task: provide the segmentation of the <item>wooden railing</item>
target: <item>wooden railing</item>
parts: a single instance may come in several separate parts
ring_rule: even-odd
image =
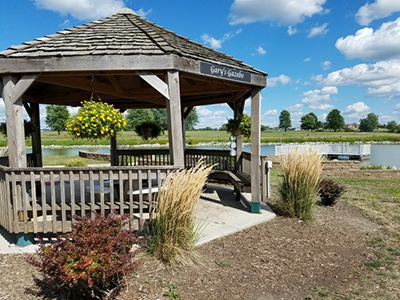
[[[133,149],[125,150],[121,149],[117,151],[118,162],[120,166],[140,166],[163,165],[170,165],[171,163],[168,149],[159,149],[143,150]],[[214,169],[219,170],[233,170],[235,163],[235,157],[230,156],[230,150],[217,150],[195,149],[185,149],[185,167],[193,167],[201,158],[208,164],[215,165]]]
[[[26,155],[27,159],[27,166],[29,167],[33,167],[34,165],[34,158],[32,153],[29,153]],[[2,156],[4,157],[0,157],[0,165],[3,166],[9,166],[9,160],[8,156]]]
[[[130,229],[141,229],[146,219],[150,218],[154,207],[154,203],[158,190],[167,174],[177,168],[172,166],[155,166],[141,167],[133,166],[129,167],[70,168],[17,168],[0,167],[0,224],[11,233],[48,232],[67,232],[71,230],[71,225],[74,220],[74,216],[88,216],[92,217],[97,213],[103,214],[114,211],[120,214],[128,214],[130,218]]]

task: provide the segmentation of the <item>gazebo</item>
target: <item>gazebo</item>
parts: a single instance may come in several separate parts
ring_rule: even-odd
[[[184,168],[185,135],[182,123],[194,106],[222,103],[226,103],[233,109],[235,118],[242,116],[245,99],[251,98],[251,186],[253,210],[259,210],[260,198],[260,92],[266,85],[266,74],[232,57],[187,39],[146,20],[130,9],[124,8],[113,16],[69,29],[9,48],[0,53],[0,88],[2,97],[5,102],[9,153],[9,166],[1,169],[0,183],[3,188],[0,198],[0,216],[2,226],[14,233],[46,231],[45,221],[31,221],[29,211],[33,210],[33,215],[46,215],[44,205],[39,206],[24,204],[27,198],[32,197],[36,200],[47,197],[43,193],[44,186],[43,181],[49,180],[52,192],[56,192],[55,177],[62,186],[66,176],[71,181],[80,179],[91,183],[90,191],[94,192],[96,179],[100,182],[100,198],[104,200],[103,171],[108,180],[115,180],[116,173],[121,178],[140,176],[155,166],[139,172],[134,166],[128,167],[118,166],[116,152],[117,140],[111,140],[112,167],[106,170],[52,171],[42,168],[39,104],[79,106],[83,100],[88,100],[93,93],[122,111],[132,108],[167,108],[170,162],[172,168]],[[24,109],[36,126],[32,140],[33,164],[28,167],[23,126]],[[50,221],[53,231],[60,225],[63,231],[67,230],[69,217],[65,217],[59,224],[54,215]],[[74,210],[64,199],[64,207]],[[57,202],[48,194],[50,204]],[[75,206],[76,210],[84,211],[83,207]],[[10,198],[21,198],[14,203]],[[149,181],[153,176],[147,172]],[[91,203],[94,197],[91,192]],[[20,212],[15,212],[17,206]]]

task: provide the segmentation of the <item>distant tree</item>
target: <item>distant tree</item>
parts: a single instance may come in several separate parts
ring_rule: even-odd
[[[168,129],[167,113],[165,108],[161,108],[157,109],[129,109],[127,112],[127,130],[135,130],[136,126],[137,126],[144,122],[156,122],[161,128],[163,132]],[[198,123],[198,117],[196,109],[194,108],[187,117],[185,121],[185,130],[194,130],[195,125]]]
[[[291,123],[290,113],[286,110],[282,110],[279,117],[279,128],[284,129],[285,132],[286,130],[292,126]]]
[[[389,122],[388,122],[386,126],[386,127],[389,131],[394,133],[398,131],[399,127],[395,121],[394,120]]]
[[[46,108],[46,114],[45,121],[46,125],[52,130],[57,131],[59,135],[61,132],[65,130],[66,122],[70,115],[70,114],[66,106],[54,105],[47,105]]]
[[[377,128],[379,123],[378,121],[378,117],[377,115],[373,113],[369,113],[366,118],[362,119],[360,119],[360,128],[359,126],[360,131],[365,132],[371,132]]]
[[[161,128],[163,133],[163,135],[165,131],[168,130],[168,124],[166,110],[165,108],[160,108],[156,109],[151,109],[153,116],[154,119]]]
[[[270,129],[270,128],[271,127],[267,126],[261,124],[260,129],[262,131],[266,131]]]
[[[147,122],[154,121],[154,117],[153,110],[151,109],[128,109],[126,117],[127,121],[127,130],[135,130],[136,126],[144,122]]]
[[[193,108],[185,120],[185,130],[190,131],[195,129],[194,127],[197,125],[198,121],[198,116],[196,108]]]
[[[336,109],[332,109],[334,110],[330,111],[326,118],[327,123],[327,127],[330,129],[332,129],[336,132],[338,130],[340,130],[345,126],[344,119],[341,115],[340,111]]]
[[[301,117],[301,128],[304,130],[315,130],[317,127],[318,118],[317,117],[314,113],[310,113],[305,115]]]

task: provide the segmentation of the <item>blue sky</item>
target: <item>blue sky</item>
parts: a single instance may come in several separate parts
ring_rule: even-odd
[[[301,116],[312,111],[323,121],[329,111],[335,108],[340,110],[347,123],[357,122],[371,112],[376,113],[382,125],[391,120],[400,121],[400,0],[394,0],[203,0],[199,1],[124,0],[0,0],[1,15],[0,22],[0,50],[49,34],[111,15],[123,7],[128,7],[155,23],[179,34],[228,54],[268,73],[268,87],[262,91],[262,124],[269,126],[277,126],[280,112],[285,109],[291,113],[293,126],[298,126]],[[198,127],[220,127],[232,114],[231,108],[225,105],[198,107],[199,121]],[[4,102],[0,101],[0,119],[4,119]],[[245,110],[249,112],[250,108],[247,103]],[[45,113],[45,106],[40,109]]]

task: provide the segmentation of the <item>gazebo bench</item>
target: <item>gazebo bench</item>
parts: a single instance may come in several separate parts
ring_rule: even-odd
[[[246,193],[251,192],[251,183],[250,179],[248,175],[244,173],[236,171],[220,170],[215,170],[210,173],[209,178],[210,179],[214,179],[226,181],[230,183],[234,186],[234,190],[236,194],[236,200],[240,200],[241,194],[241,193],[246,192]]]

